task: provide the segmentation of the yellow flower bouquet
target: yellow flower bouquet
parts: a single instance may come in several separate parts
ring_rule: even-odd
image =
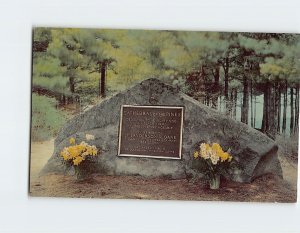
[[[84,141],[83,141],[76,145],[76,140],[72,136],[69,140],[70,146],[66,147],[60,152],[60,156],[63,158],[63,162],[66,166],[68,168],[74,167],[75,173],[78,180],[84,179],[89,174],[90,170],[91,160],[98,155],[98,150],[95,145],[90,145]],[[86,139],[89,140],[94,139],[92,135],[86,135]]]
[[[194,151],[194,159],[195,163],[194,164],[196,168],[200,173],[204,174],[207,179],[209,180],[210,188],[213,189],[218,189],[220,185],[220,175],[221,173],[225,173],[226,171],[230,166],[233,159],[233,158],[229,153],[229,152],[224,151],[220,145],[220,144],[216,143],[212,143],[211,145],[208,143],[201,143],[198,150]]]

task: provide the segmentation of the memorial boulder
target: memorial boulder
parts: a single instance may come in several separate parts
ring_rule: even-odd
[[[109,175],[138,175],[144,177],[163,177],[175,179],[184,178],[193,173],[192,167],[193,153],[199,142],[216,142],[226,149],[230,149],[230,153],[240,164],[241,168],[232,172],[228,178],[240,182],[250,182],[257,177],[269,173],[273,173],[281,176],[282,172],[277,154],[277,145],[268,137],[255,129],[232,119],[202,104],[181,92],[176,88],[166,84],[156,79],[148,79],[126,90],[106,99],[92,108],[68,121],[59,132],[55,141],[55,148],[52,156],[42,170],[41,175],[51,172],[65,172],[64,167],[61,162],[60,151],[69,144],[69,140],[72,136],[78,141],[84,141],[87,134],[93,136],[91,143],[101,150],[93,167],[93,172]]]

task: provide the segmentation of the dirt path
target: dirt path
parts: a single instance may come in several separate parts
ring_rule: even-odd
[[[38,179],[38,175],[41,170],[51,156],[53,152],[54,148],[54,139],[52,139],[52,140],[40,142],[32,142],[31,145],[31,150],[30,169],[30,180],[33,181],[37,179]]]
[[[293,161],[286,159],[288,158],[283,157],[279,157],[280,162],[282,167],[283,173],[283,177],[291,187],[292,189],[296,191],[297,189],[297,163],[291,162]]]
[[[75,181],[75,177],[58,174],[50,174],[39,178],[38,174],[52,154],[54,145],[54,140],[32,143],[31,164],[31,175],[30,196],[76,197],[132,199],[150,199],[173,200],[216,200],[229,201],[282,202],[296,202],[297,172],[297,165],[284,158],[280,158],[283,170],[284,179],[270,175],[264,176],[254,181],[250,184],[243,184],[222,180],[220,189],[215,191],[208,189],[206,185],[199,182],[192,183],[185,179],[179,180],[167,180],[159,178],[153,179],[146,179],[136,176],[105,176],[95,175],[90,179],[84,182]]]

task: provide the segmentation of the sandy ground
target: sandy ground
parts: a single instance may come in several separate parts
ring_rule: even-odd
[[[291,189],[296,191],[297,189],[297,164],[296,162],[291,160],[284,157],[279,157],[280,162],[282,167],[283,173],[283,177],[285,181],[289,184]]]
[[[38,175],[42,168],[47,162],[48,160],[51,156],[53,152],[54,148],[54,139],[51,140],[42,142],[37,142],[31,143],[31,147],[30,170],[30,180],[33,181],[37,179],[38,177]]]
[[[280,158],[283,170],[284,180],[276,176],[268,175],[258,178],[250,184],[243,184],[222,180],[220,190],[210,190],[207,185],[200,182],[191,182],[185,179],[177,180],[167,180],[159,178],[151,179],[145,179],[138,176],[105,176],[95,175],[83,182],[77,182],[74,176],[70,176],[58,174],[50,174],[45,176],[39,177],[38,173],[45,164],[52,154],[54,141],[32,142],[31,149],[30,196],[65,197],[108,198],[129,199],[146,199],[169,200],[191,200],[214,201],[218,200],[225,201],[238,201],[267,202],[296,202],[297,170],[297,164],[285,158]]]

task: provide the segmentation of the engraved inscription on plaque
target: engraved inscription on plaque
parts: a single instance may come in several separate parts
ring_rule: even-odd
[[[181,159],[182,132],[183,122],[183,107],[167,106],[139,106],[123,105],[121,111],[119,137],[119,146],[118,155],[121,156],[149,157],[158,158]]]

